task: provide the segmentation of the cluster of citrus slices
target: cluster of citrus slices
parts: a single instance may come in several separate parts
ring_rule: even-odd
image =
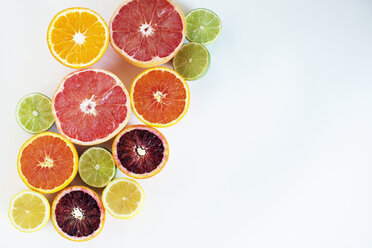
[[[18,173],[22,180],[31,190],[22,191],[12,198],[9,209],[9,218],[14,226],[23,232],[32,232],[41,229],[51,217],[54,227],[63,237],[75,241],[83,241],[91,239],[99,234],[105,222],[106,211],[116,218],[129,219],[136,215],[141,209],[144,199],[144,191],[135,179],[149,178],[160,172],[168,161],[169,147],[167,140],[155,127],[169,127],[181,120],[188,110],[190,98],[190,91],[186,81],[200,78],[209,67],[209,53],[204,46],[216,40],[221,31],[221,24],[217,15],[207,9],[197,9],[190,12],[185,18],[181,10],[170,0],[128,0],[119,6],[113,15],[108,26],[99,14],[87,8],[71,8],[61,11],[52,19],[47,32],[47,42],[52,55],[65,66],[78,69],[65,76],[57,87],[52,99],[37,92],[27,95],[18,102],[16,109],[17,121],[24,130],[35,135],[25,142],[19,152],[17,162]],[[133,81],[129,93],[119,77],[104,69],[86,68],[97,62],[105,54],[109,41],[115,50],[126,60],[140,67],[150,67],[139,74]],[[131,110],[146,125],[137,125],[127,126]],[[77,175],[89,186],[71,186],[66,188]],[[54,193],[60,191],[54,199],[51,207],[43,194]],[[113,139],[111,150],[100,146],[94,146]],[[89,146],[79,157],[75,145]],[[158,66],[173,59],[174,69]],[[59,133],[47,132],[55,122]],[[101,197],[89,187],[104,189]],[[117,168],[128,177],[116,178]],[[191,42],[184,45],[185,37]]]

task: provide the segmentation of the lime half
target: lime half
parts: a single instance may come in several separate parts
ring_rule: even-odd
[[[81,178],[84,182],[90,186],[100,188],[105,186],[115,177],[116,173],[116,166],[112,156],[111,152],[104,148],[100,147],[91,147],[84,152],[80,157],[79,162],[79,166],[78,171]]]
[[[186,37],[189,41],[201,43],[205,45],[211,44],[218,38],[221,33],[222,29],[222,25],[220,19],[215,13],[210,10],[202,8],[198,8],[191,11],[186,15]]]
[[[26,132],[34,134],[40,132],[47,131],[53,125],[54,121],[51,109],[51,100],[46,96],[42,94],[38,93],[33,93],[23,97],[18,103],[16,109],[16,117],[19,124]]]
[[[187,80],[195,80],[200,78],[205,75],[208,70],[210,63],[210,56],[208,51],[205,46],[199,43],[191,42],[184,45],[179,51],[176,55],[173,60],[173,66],[176,72],[177,72]]]

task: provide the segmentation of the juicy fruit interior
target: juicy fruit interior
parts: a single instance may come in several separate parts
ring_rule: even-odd
[[[89,194],[83,191],[79,190],[75,190],[68,193],[61,197],[58,202],[55,208],[55,215],[56,221],[59,227],[63,232],[69,236],[74,237],[87,237],[94,233],[101,225],[101,218],[102,212],[95,199]]]
[[[117,14],[112,21],[111,26],[112,33],[111,34],[113,43],[121,50],[128,55],[136,60],[146,62],[158,57],[164,58],[170,55],[184,41],[184,23],[181,15],[168,0],[133,0],[122,6]]]
[[[193,43],[188,43],[182,47],[173,60],[173,64],[176,71],[187,80],[192,80],[198,78],[204,74],[208,68],[210,59],[209,58],[209,54],[207,49],[201,44],[192,42]]]
[[[118,215],[129,215],[136,211],[140,206],[142,195],[140,191],[137,186],[133,182],[121,180],[116,182],[110,187],[108,191],[105,199],[109,209],[113,212]]]
[[[183,82],[172,73],[164,70],[152,70],[145,74],[136,81],[133,92],[133,104],[139,115],[141,115],[147,122],[162,124],[167,124],[177,119],[185,110],[187,103],[187,93]]]
[[[107,33],[108,31],[96,15],[92,14],[91,12],[87,12],[83,10],[77,10],[73,12],[67,12],[59,16],[55,22],[51,34],[51,47],[60,58],[67,61],[70,64],[83,64],[88,63],[96,58],[101,52],[107,42]]]
[[[90,70],[83,70],[67,78],[63,85],[60,92],[56,94],[53,105],[56,117],[56,123],[61,131],[67,136],[73,139],[84,142],[91,142],[96,140],[103,139],[110,135],[118,129],[121,124],[127,120],[128,109],[127,104],[128,98],[122,87],[124,85],[118,85],[114,78],[107,74],[102,72]]]
[[[54,121],[53,116],[51,110],[51,101],[46,97],[42,95],[38,94],[32,94],[27,96],[20,101],[17,107],[17,113],[18,119],[21,125],[29,132],[36,133],[44,131],[50,128]]]
[[[216,14],[209,10],[205,9],[197,9],[190,12],[186,17],[186,36],[188,40],[204,44],[208,44],[214,41],[219,35],[221,31],[221,24],[220,20]]]
[[[22,173],[27,180],[29,184],[37,188],[45,190],[51,190],[65,183],[71,176],[74,170],[74,155],[71,150],[61,138],[49,135],[44,135],[38,137],[25,147],[20,158],[21,170]]]
[[[110,152],[103,148],[99,147],[92,147],[84,152],[81,156],[79,162],[79,174],[83,181],[89,185],[95,187],[102,187],[106,185],[115,175],[116,166],[112,156]]]
[[[158,136],[151,132],[147,130],[140,129],[136,129],[127,132],[122,135],[119,140],[117,144],[117,155],[120,162],[123,167],[128,171],[135,174],[144,174],[149,173],[156,169],[163,161],[165,148],[163,142]]]
[[[45,220],[46,215],[47,215],[49,210],[46,205],[41,198],[32,193],[25,193],[18,197],[14,201],[13,208],[11,214],[16,225],[20,227],[21,229],[30,230],[34,229],[40,226]]]

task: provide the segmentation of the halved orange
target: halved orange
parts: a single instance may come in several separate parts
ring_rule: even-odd
[[[167,127],[173,125],[183,118],[187,111],[188,110],[190,97],[189,88],[185,80],[178,73],[171,69],[166,67],[155,67],[146,70],[139,74],[134,80],[131,87],[130,95],[131,105],[134,113],[141,121],[148,125],[156,127]]]
[[[61,135],[53,132],[44,132],[36,135],[29,139],[21,148],[19,152],[17,161],[19,174],[24,183],[30,188],[41,193],[54,193],[64,188],[73,180],[76,175],[78,167],[78,154],[73,144]]]
[[[62,10],[52,19],[47,32],[47,40],[50,51],[55,58],[64,65],[73,68],[84,68],[92,65],[98,61],[102,57],[108,46],[109,40],[109,35],[108,26],[100,15],[90,9],[78,7]]]

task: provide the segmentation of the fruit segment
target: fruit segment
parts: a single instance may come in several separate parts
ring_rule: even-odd
[[[143,178],[147,178],[155,175],[163,168],[167,161],[169,156],[169,146],[164,136],[157,130],[148,126],[142,125],[135,125],[124,129],[115,139],[112,146],[113,154],[115,162],[120,170],[125,174],[131,177],[140,179]]]
[[[167,127],[175,124],[186,114],[189,104],[189,89],[186,82],[178,73],[171,69],[164,67],[155,67],[144,71],[137,76],[132,84],[130,93],[132,109],[137,117],[143,122],[148,125],[156,127]]]
[[[110,27],[111,43],[113,47],[123,58],[136,65],[142,67],[149,67],[161,64],[170,60],[180,48],[184,41],[185,37],[185,20],[182,12],[175,4],[168,0],[130,0],[125,2],[119,7],[111,18]]]
[[[74,178],[77,172],[78,166],[78,154],[73,144],[69,141],[59,134],[50,132],[44,132],[34,136],[23,145],[18,156],[18,172],[25,184],[32,189],[44,193],[53,193],[62,189],[68,185]]]
[[[128,219],[132,218],[138,214],[142,207],[144,200],[144,194],[143,190],[139,184],[135,181],[131,179],[127,178],[117,178],[111,182],[107,185],[102,194],[103,203],[107,211],[113,216],[120,219]]]
[[[109,33],[107,25],[103,19],[95,12],[86,8],[70,8],[60,12],[54,17],[49,26],[47,34],[48,46],[53,56],[60,62],[66,66],[74,68],[84,68],[94,64],[102,57],[108,46],[109,40]]]
[[[45,226],[49,219],[50,215],[50,208],[48,200],[41,194],[30,190],[26,190],[21,192],[14,196],[11,201],[8,214],[11,222],[15,227],[21,231],[26,232],[33,232],[38,230]]]
[[[38,93],[32,93],[23,97],[18,103],[16,109],[16,114],[17,120],[19,124],[26,132],[34,134],[41,132],[46,131],[53,125],[54,121],[53,116],[51,110],[51,100],[46,96],[42,94]]]
[[[97,236],[103,228],[105,221],[105,211],[101,200],[95,192],[86,187],[80,186],[74,186],[65,189],[56,196],[52,205],[52,221],[55,228],[59,234],[68,239],[75,241],[87,241]]]
[[[52,100],[52,110],[58,130],[74,143],[82,145],[89,145],[98,144],[106,141],[113,137],[124,127],[128,120],[130,112],[129,101],[129,94],[120,79],[110,72],[99,69],[84,69],[72,73],[66,76],[61,83],[56,91]]]

